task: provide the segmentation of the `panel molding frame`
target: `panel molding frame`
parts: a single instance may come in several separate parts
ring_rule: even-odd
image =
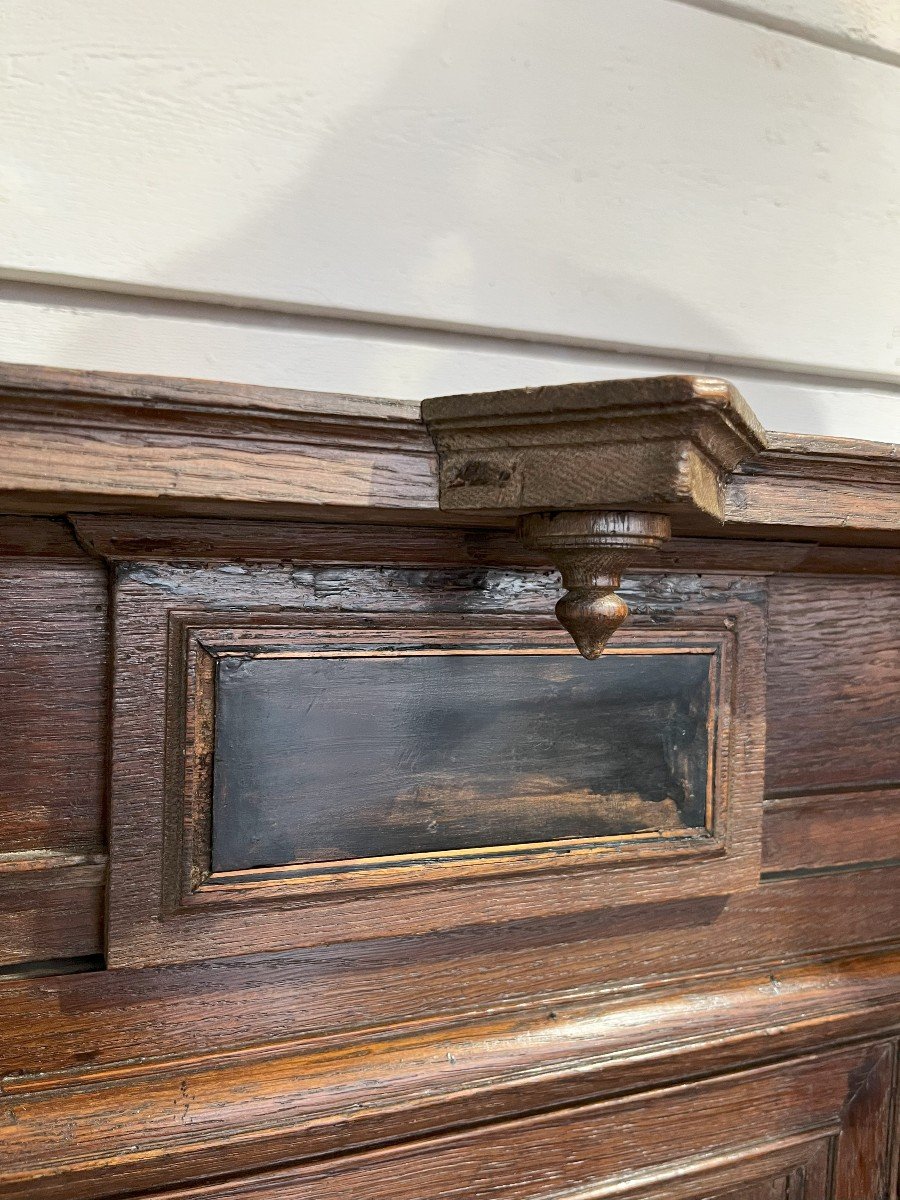
[[[731,694],[734,632],[715,623],[661,636],[648,629],[626,630],[611,654],[629,656],[648,653],[699,653],[710,658],[706,834],[666,831],[573,838],[523,844],[475,845],[462,849],[416,851],[373,858],[287,864],[280,866],[213,872],[209,864],[212,775],[210,768],[215,704],[213,673],[222,657],[262,650],[262,657],[295,658],[362,656],[388,646],[398,655],[521,653],[572,657],[574,650],[553,623],[541,619],[480,628],[449,619],[380,619],[377,628],[331,617],[324,629],[319,621],[291,618],[290,625],[250,625],[234,628],[227,614],[212,614],[202,626],[174,614],[170,618],[170,646],[178,648],[170,662],[168,689],[182,694],[170,711],[167,809],[166,894],[169,912],[238,895],[247,902],[281,893],[311,898],[428,883],[440,884],[555,870],[564,858],[564,869],[597,868],[614,857],[616,865],[727,856],[729,794],[728,749],[731,732],[730,706],[718,707],[719,696]]]
[[[494,920],[500,912],[535,917],[702,895],[718,897],[757,886],[760,866],[763,762],[765,745],[763,592],[756,581],[658,579],[634,586],[634,617],[617,642],[619,648],[658,645],[684,637],[687,646],[721,645],[727,664],[719,715],[721,746],[714,769],[720,809],[729,819],[710,839],[667,839],[561,854],[555,850],[507,854],[427,855],[391,870],[306,870],[306,881],[292,868],[276,870],[264,881],[247,872],[196,890],[204,866],[194,847],[206,832],[192,804],[184,804],[185,788],[209,771],[209,739],[183,738],[186,720],[208,720],[208,702],[190,692],[188,662],[210,671],[205,640],[271,638],[273,631],[307,630],[338,643],[360,628],[413,639],[448,638],[448,630],[499,638],[536,636],[571,654],[564,634],[547,613],[553,579],[516,572],[490,573],[480,581],[450,572],[326,570],[320,576],[345,595],[336,609],[317,572],[276,567],[166,567],[120,564],[115,587],[116,677],[114,687],[107,963],[116,968],[449,929]],[[672,597],[680,587],[692,596],[686,612]]]

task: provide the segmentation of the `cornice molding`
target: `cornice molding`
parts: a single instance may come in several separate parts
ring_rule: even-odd
[[[200,381],[0,364],[0,509],[13,514],[109,511],[342,521],[347,519],[447,525],[438,505],[437,456],[414,402]],[[900,533],[900,445],[768,433],[766,450],[725,478],[724,527],[710,518],[673,521],[675,534],[683,536],[802,537],[851,543],[865,533],[870,544],[895,544]],[[513,519],[458,513],[451,522],[500,529],[511,526]]]
[[[39,424],[153,433],[161,436],[192,434],[201,437],[250,437],[410,449],[430,456],[433,450],[420,423],[417,405],[388,399],[197,380],[100,372],[80,372],[15,364],[0,364],[0,395],[3,423]]]

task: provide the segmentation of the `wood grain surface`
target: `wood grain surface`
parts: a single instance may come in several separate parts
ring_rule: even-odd
[[[117,667],[115,681],[109,926],[110,961],[117,967],[319,942],[452,927],[455,922],[491,923],[502,913],[536,916],[692,894],[719,895],[755,886],[758,876],[762,757],[762,590],[757,579],[654,579],[635,584],[631,627],[619,635],[622,648],[693,647],[721,643],[730,677],[723,676],[713,818],[714,839],[638,839],[608,848],[566,846],[564,854],[524,855],[509,847],[503,860],[485,850],[466,863],[419,859],[367,874],[251,877],[217,875],[198,889],[197,858],[188,845],[202,801],[195,777],[208,751],[206,734],[194,734],[191,657],[205,647],[290,650],[303,640],[314,649],[442,647],[464,644],[535,647],[548,638],[557,650],[569,644],[552,617],[552,583],[545,576],[499,571],[444,572],[391,570],[122,565],[118,569],[115,606]],[[692,600],[687,616],[673,597]],[[590,877],[593,871],[605,873],[602,886]],[[647,861],[646,877],[634,869]],[[518,610],[511,624],[508,604]]]
[[[774,578],[770,585],[767,672],[767,794],[774,796],[794,793],[848,791],[900,782],[900,738],[897,734],[900,703],[900,583],[894,580],[817,579]]]
[[[826,1136],[837,1132],[846,1093],[850,1141],[844,1156],[860,1178],[886,1180],[892,1051],[888,1048],[844,1055],[851,1077],[842,1080],[834,1061],[820,1072],[818,1051],[800,1069],[818,1072],[818,1097],[796,1086],[797,1065],[776,1061],[786,1052],[815,1047],[825,1034],[861,1037],[896,1017],[896,959],[880,957],[719,981],[719,1001],[710,1005],[710,991],[683,983],[617,997],[553,998],[476,1021],[408,1026],[393,1033],[356,1031],[348,1036],[178,1060],[171,1058],[108,1069],[84,1061],[76,1072],[4,1080],[14,1158],[5,1195],[96,1197],[127,1191],[132,1179],[161,1184],[179,1177],[197,1179],[355,1150],[407,1136],[466,1127],[490,1159],[516,1135],[517,1124],[485,1126],[485,1119],[521,1119],[536,1106],[556,1110],[564,1140],[576,1134],[586,1101],[643,1091],[635,1100],[610,1103],[638,1154],[633,1166],[659,1164],[659,1175],[680,1174],[679,1156],[698,1159],[693,1168],[703,1172],[705,1155],[728,1151],[717,1167],[735,1166],[749,1140],[722,1123],[715,1092],[731,1075],[712,1087],[706,1124],[685,1128],[681,1119],[668,1124],[671,1137],[686,1136],[680,1156],[675,1144],[658,1145],[643,1123],[649,1109],[677,1113],[683,1086],[665,1094],[672,1082],[702,1062],[709,1068],[763,1060],[778,1063],[758,1074],[772,1082],[770,1121],[793,1110],[801,1125],[768,1126],[748,1143],[763,1150],[770,1138],[817,1128]],[[341,1180],[357,1163],[334,1159],[317,1179]],[[411,1193],[419,1196],[428,1179],[428,1152],[409,1179]],[[629,1170],[624,1143],[605,1170]],[[403,1150],[382,1150],[376,1157],[388,1166],[403,1159]],[[697,1121],[708,1109],[702,1093],[695,1099]],[[827,1102],[828,1120],[810,1120]],[[520,1144],[525,1153],[532,1144],[530,1134]],[[510,1184],[521,1177],[508,1166]],[[748,1176],[759,1179],[759,1160]],[[639,1175],[634,1185],[654,1182]]]
[[[355,731],[380,695],[396,767],[400,715],[429,770],[462,744],[482,783],[465,822],[498,820],[491,807],[516,769],[543,770],[541,737],[563,741],[547,680],[516,672],[497,647],[564,637],[551,624],[558,579],[501,524],[475,529],[442,521],[404,461],[433,470],[417,427],[395,411],[353,399],[220,395],[183,383],[31,380],[1,409],[0,428],[33,440],[27,503],[60,515],[0,517],[0,718],[0,1196],[5,1200],[233,1200],[509,1198],[536,1200],[888,1200],[895,1189],[898,1002],[898,825],[900,678],[894,457],[857,446],[775,444],[739,486],[754,491],[755,522],[682,537],[623,583],[635,618],[618,634],[620,650],[681,640],[723,652],[720,713],[729,719],[730,757],[714,756],[728,820],[712,827],[716,849],[605,846],[603,868],[451,866],[439,854],[383,888],[368,877],[303,881],[290,865],[191,880],[210,760],[202,673],[223,652],[258,666],[256,733],[239,718],[241,758],[264,754],[270,725],[290,783],[303,747],[287,736],[308,698],[294,676],[273,687],[282,655],[355,646],[371,664],[374,649],[447,651],[478,637],[502,665],[488,679],[391,691],[366,672],[341,692]],[[623,676],[598,733],[578,708],[571,783],[604,778],[610,746],[642,781],[662,785],[660,741],[626,725],[635,700]],[[238,521],[224,515],[245,438],[259,467],[302,444],[318,464],[310,477],[277,483],[283,520],[255,498]],[[66,438],[65,468],[90,500],[130,511],[66,513],[52,476]],[[481,730],[488,707],[497,717],[492,745],[510,728],[528,730],[519,765],[493,761]],[[199,488],[189,466],[164,497],[153,457],[211,471]],[[379,471],[348,488],[329,458],[354,471],[370,454]],[[129,473],[103,477],[100,459],[110,445]],[[685,727],[650,705],[647,729]],[[172,514],[175,492],[203,515]],[[780,507],[783,486],[798,490],[796,507]],[[107,819],[113,832],[107,918]],[[559,791],[534,788],[534,799],[551,806]],[[573,673],[555,689],[584,686]]]
[[[321,1132],[304,1116],[299,1097],[284,1094],[290,1062],[257,1080],[256,1110],[269,1121],[270,1140],[242,1138],[243,1177],[228,1179],[238,1146],[221,1144],[214,1159],[213,1109],[230,1107],[226,1081],[210,1092],[210,1081],[193,1071],[171,1079],[160,1096],[150,1083],[142,1105],[106,1126],[105,1138],[159,1138],[163,1127],[193,1126],[194,1162],[180,1164],[201,1186],[165,1193],[176,1197],[356,1198],[409,1196],[485,1198],[497,1192],[527,1199],[564,1195],[591,1186],[591,1195],[671,1195],[664,1186],[676,1186],[675,1195],[697,1200],[727,1182],[758,1185],[778,1167],[814,1165],[816,1142],[832,1142],[830,1187],[799,1193],[810,1200],[858,1200],[859,1196],[883,1197],[888,1183],[893,1045],[876,1043],[650,1091],[522,1117],[502,1124],[480,1125],[394,1147],[366,1150],[365,1143],[353,1147],[353,1125],[364,1124],[371,1102],[361,1099],[353,1120],[339,1133],[345,1148],[363,1150],[291,1167],[321,1148]],[[99,1179],[97,1190],[85,1193],[85,1180],[98,1164],[103,1144],[53,1149],[54,1170],[39,1156],[51,1148],[32,1140],[41,1120],[55,1111],[70,1128],[98,1131],[108,1111],[101,1091],[68,1098],[51,1091],[11,1101],[21,1123],[21,1158],[7,1174],[5,1189],[8,1197],[105,1197],[127,1190],[138,1169],[151,1185],[171,1178],[173,1151],[184,1135],[169,1140],[167,1155],[147,1154],[148,1146],[132,1145]],[[389,1088],[380,1093],[387,1121]]]
[[[828,794],[809,794],[769,800],[765,805],[763,823],[763,870],[768,873],[798,870],[821,870],[853,864],[875,863],[900,859],[900,789],[890,788]]]
[[[31,850],[65,850],[92,853],[104,848],[103,809],[106,679],[106,578],[102,567],[95,562],[65,563],[41,559],[0,561],[0,650],[3,660],[3,685],[0,689],[0,715],[2,767],[0,774],[0,852]]]
[[[281,517],[447,524],[438,507],[436,455],[414,405],[377,399],[199,381],[60,370],[7,364],[0,369],[0,451],[4,458],[0,495],[7,510],[59,513],[104,510],[262,517]],[[851,544],[870,534],[879,545],[897,545],[900,522],[900,458],[895,447],[835,439],[779,436],[755,463],[731,476],[724,489],[725,531],[748,534]],[[723,530],[718,521],[677,519],[677,534],[716,536]]]
[[[107,586],[104,566],[87,558],[65,527],[55,522],[8,519],[0,523],[0,861],[0,969],[42,962],[44,971],[53,970],[52,960],[81,959],[101,953],[106,850],[105,799],[107,668]]]

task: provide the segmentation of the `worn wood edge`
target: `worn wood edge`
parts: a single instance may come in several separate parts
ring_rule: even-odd
[[[123,399],[158,402],[175,406],[194,403],[202,407],[223,407],[241,411],[256,406],[265,410],[361,416],[389,422],[399,421],[403,428],[413,426],[420,430],[419,440],[423,448],[431,447],[419,416],[419,404],[414,401],[252,385],[191,378],[99,371],[85,371],[0,361],[0,397],[38,398],[70,395],[88,400]],[[773,431],[766,431],[767,448],[756,462],[738,471],[764,472],[768,463],[815,466],[825,458],[859,464],[876,462],[900,468],[900,444],[875,441]]]
[[[730,382],[715,378],[685,375],[659,375],[646,377],[568,383],[425,399],[421,412],[438,454],[440,506],[444,510],[530,514],[563,510],[646,512],[721,520],[724,475],[743,461],[754,458],[766,445],[766,435],[744,398]]]
[[[257,1170],[513,1118],[778,1061],[786,1056],[884,1033],[900,1024],[900,953],[893,951],[805,966],[790,966],[718,982],[599,1005],[593,1000],[544,1000],[516,1013],[383,1034],[228,1052],[201,1060],[129,1064],[57,1078],[5,1079],[2,1090],[9,1114],[6,1179],[9,1195],[93,1197],[117,1193],[139,1171],[142,1186],[190,1182],[233,1171]],[[184,1121],[185,1103],[193,1108],[192,1120]]]
[[[105,853],[83,853],[64,849],[62,850],[27,850],[4,852],[0,853],[0,886],[4,884],[5,879],[14,874],[20,883],[24,874],[48,871],[64,872],[60,876],[60,882],[66,880],[72,869],[78,868],[78,881],[89,879],[103,879],[107,858]]]
[[[789,796],[770,797],[764,801],[762,835],[763,859],[763,878],[784,878],[794,873],[808,874],[813,871],[874,869],[897,862],[900,857],[900,785],[881,788],[827,792],[794,793]]]
[[[414,403],[181,379],[0,364],[0,450],[11,466],[0,475],[0,497],[9,513],[121,510],[276,518],[307,516],[313,519],[383,521],[401,519],[428,524],[504,526],[502,518],[443,514],[438,507],[437,458]],[[725,485],[725,533],[732,535],[759,530],[816,530],[847,541],[864,531],[883,537],[900,529],[900,448],[886,444],[774,433],[757,463],[731,475]],[[251,467],[264,477],[267,455],[273,468],[281,461],[281,475],[258,489],[237,486]],[[50,450],[73,467],[68,473],[47,464]],[[715,521],[701,522],[703,535],[716,535]],[[333,482],[326,488],[317,476],[328,471]],[[685,526],[675,532],[694,536],[699,530]],[[181,456],[175,470],[166,449]]]
[[[809,529],[844,536],[860,531],[873,531],[880,534],[895,533],[900,525],[900,481],[834,480],[828,476],[733,475],[726,485],[724,499],[724,520],[727,527],[780,527],[792,537],[794,529]]]
[[[774,468],[823,470],[826,463],[834,468],[858,469],[861,463],[866,462],[871,473],[883,468],[887,472],[894,472],[895,465],[900,463],[900,443],[886,442],[821,435],[768,431],[766,448],[755,461],[738,468],[738,473],[754,473]]]
[[[298,431],[308,422],[310,433],[323,424],[334,438],[340,425],[345,425],[348,433],[370,433],[389,440],[395,436],[428,453],[431,447],[420,421],[417,403],[386,398],[242,384],[178,377],[154,376],[117,372],[83,371],[0,362],[0,402],[5,417],[13,414],[60,421],[68,414],[115,424],[117,415],[123,416],[129,411],[162,430],[169,416],[203,415],[229,417],[237,421],[288,419]],[[16,401],[26,402],[20,410]]]
[[[306,563],[312,565],[439,567],[479,566],[554,572],[551,561],[538,551],[526,548],[512,530],[489,530],[449,524],[441,528],[396,524],[375,532],[370,524],[344,522],[263,520],[92,513],[72,513],[66,518],[83,553],[112,562],[144,561],[213,563],[230,561]],[[876,575],[900,574],[900,551],[853,546],[824,546],[815,542],[716,537],[673,537],[657,550],[635,551],[631,571],[672,571],[755,574],[811,573]],[[0,521],[0,550],[3,554],[3,527]]]

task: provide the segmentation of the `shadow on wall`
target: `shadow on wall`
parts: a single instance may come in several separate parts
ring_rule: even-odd
[[[651,76],[655,93],[649,96],[646,71],[639,93],[621,96],[622,60],[633,53],[633,41],[597,21],[573,32],[573,15],[585,10],[530,0],[510,6],[456,1],[426,6],[420,29],[377,92],[322,126],[314,148],[298,143],[296,177],[255,217],[179,256],[177,277],[220,280],[222,294],[233,293],[233,281],[262,281],[266,297],[277,303],[326,279],[329,287],[311,307],[318,317],[363,315],[376,309],[382,321],[442,322],[457,330],[476,318],[495,330],[529,331],[539,310],[565,333],[568,313],[576,312],[588,338],[615,343],[613,324],[654,331],[649,349],[735,346],[734,327],[711,319],[707,310],[648,282],[637,260],[633,275],[607,270],[605,247],[635,242],[634,215],[640,228],[652,227],[659,255],[676,262],[686,215],[660,202],[672,194],[671,179],[689,170],[722,199],[724,221],[731,199],[717,178],[722,133],[707,156],[701,143],[709,130],[697,129],[693,162],[669,161],[646,114],[664,110],[677,89],[704,89],[713,112],[718,88],[729,86],[713,42],[697,44],[690,59],[668,54],[670,70]],[[448,390],[446,357],[421,337],[399,352],[395,337],[367,340],[369,393],[423,396]],[[499,59],[526,59],[537,51],[570,67],[556,89],[485,87]],[[595,351],[567,351],[554,374],[544,353],[531,374],[524,344],[521,384],[666,370],[665,364],[598,372]],[[591,205],[591,177],[615,176],[614,194],[628,199],[605,212]],[[710,274],[734,274],[732,264],[707,260],[684,266],[696,270],[698,295]],[[668,49],[647,16],[647,53],[666,58]],[[378,311],[379,280],[387,295],[404,299],[403,312]],[[272,33],[300,45],[305,33],[299,20]],[[318,386],[299,359],[291,368],[297,386]],[[253,171],[253,129],[241,170]],[[303,122],[304,78],[297,76],[297,101]],[[658,255],[654,244],[641,245],[645,260]],[[482,387],[467,372],[461,390]],[[329,310],[336,293],[348,307]],[[704,370],[702,354],[685,369]],[[77,344],[82,362],[91,335]],[[355,372],[360,372],[359,347],[354,347]],[[345,47],[329,46],[339,61]],[[348,327],[335,321],[337,337]]]

